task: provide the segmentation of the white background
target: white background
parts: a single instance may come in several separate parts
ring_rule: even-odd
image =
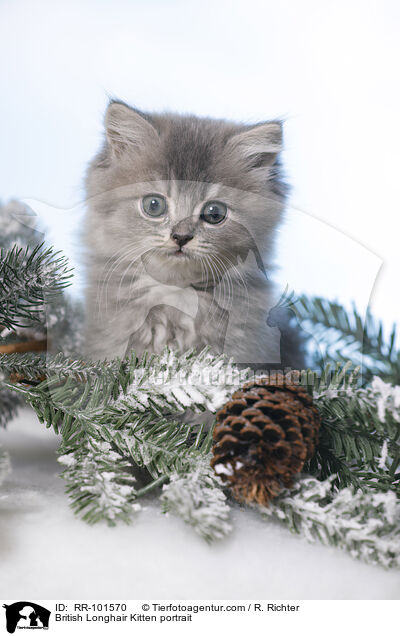
[[[4,201],[11,197],[29,199],[46,223],[49,241],[64,249],[77,266],[77,283],[81,284],[79,232],[81,225],[84,169],[101,140],[103,114],[109,95],[120,98],[144,110],[170,110],[254,122],[280,116],[286,120],[284,164],[292,187],[291,208],[303,210],[307,215],[289,210],[287,223],[282,227],[278,255],[281,282],[300,292],[316,293],[347,303],[354,299],[361,308],[368,302],[379,266],[383,263],[372,298],[374,313],[389,325],[398,318],[398,276],[400,259],[398,250],[400,111],[398,78],[400,5],[395,1],[247,0],[173,0],[55,1],[3,0],[0,4],[0,83],[2,90],[0,126],[0,196]]]

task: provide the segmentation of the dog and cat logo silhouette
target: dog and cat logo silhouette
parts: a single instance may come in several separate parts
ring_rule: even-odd
[[[4,604],[3,606],[6,611],[6,627],[8,632],[12,634],[15,632],[16,628],[21,629],[48,629],[49,620],[51,612],[45,608],[35,603],[28,601],[21,601],[8,605]]]

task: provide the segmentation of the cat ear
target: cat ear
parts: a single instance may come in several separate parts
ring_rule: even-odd
[[[278,121],[272,121],[253,126],[235,135],[229,139],[228,144],[230,150],[236,153],[240,153],[249,168],[259,168],[273,164],[282,148],[282,124]]]
[[[139,148],[142,146],[158,139],[158,133],[152,124],[146,119],[144,115],[121,102],[111,102],[107,109],[105,117],[105,126],[108,143],[115,154],[119,155],[133,147]]]

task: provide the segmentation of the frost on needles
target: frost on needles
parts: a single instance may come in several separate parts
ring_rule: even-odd
[[[331,545],[348,551],[353,557],[388,568],[393,567],[400,567],[400,501],[393,492],[380,493],[346,488],[336,491],[331,490],[334,475],[323,481],[307,476],[302,476],[290,491],[283,491],[267,508],[259,509],[264,518],[276,518],[293,532],[301,534],[310,542],[320,541],[326,545]]]
[[[60,458],[72,508],[90,524],[104,519],[113,526],[118,520],[128,522],[138,513],[140,499],[151,492],[159,493],[163,510],[179,516],[208,541],[221,538],[230,532],[228,500],[219,479],[210,468],[210,451],[212,443],[212,427],[208,430],[204,423],[193,426],[193,415],[207,409],[215,411],[223,405],[239,382],[244,379],[224,357],[213,356],[206,350],[198,354],[192,351],[182,355],[166,350],[162,355],[111,361],[103,365],[57,359],[49,361],[48,379],[36,386],[18,386],[41,420],[61,434]],[[354,386],[342,369],[329,378],[321,378],[313,388],[315,402],[323,419],[321,440],[314,464],[309,466],[320,478],[300,476],[293,490],[278,496],[269,508],[261,511],[264,516],[274,516],[313,542],[317,539],[346,549],[354,556],[389,567],[398,566],[400,502],[398,498],[399,429],[398,388],[375,379],[366,388]],[[321,479],[321,472],[331,466],[324,463],[328,451],[335,460],[331,467],[340,469]],[[192,413],[187,422],[179,416],[186,412]],[[215,387],[209,380],[213,377],[219,378]],[[353,476],[349,485],[345,483],[349,474]]]
[[[63,360],[59,355],[47,362],[47,379],[36,386],[14,385],[14,390],[23,394],[43,422],[61,434],[60,460],[64,467],[63,476],[67,483],[67,489],[73,509],[91,524],[102,519],[113,525],[120,519],[128,523],[138,509],[138,500],[165,484],[162,496],[163,509],[180,515],[207,540],[220,538],[230,530],[226,500],[220,480],[210,467],[212,427],[206,425],[207,415],[193,423],[194,414],[215,411],[224,404],[234,389],[248,377],[248,371],[240,371],[223,356],[214,356],[206,349],[199,353],[191,351],[181,355],[166,349],[161,355],[136,357],[100,363]],[[21,371],[18,356],[2,356],[0,363],[11,371]],[[192,414],[186,421],[181,415]]]

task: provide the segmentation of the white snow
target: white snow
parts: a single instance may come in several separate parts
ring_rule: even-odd
[[[146,508],[139,512],[132,526],[121,525],[111,528],[105,525],[89,526],[77,518],[69,508],[63,482],[58,476],[62,468],[56,460],[57,438],[53,432],[40,425],[33,412],[26,410],[0,434],[0,444],[10,453],[13,469],[0,488],[0,595],[4,598],[87,598],[230,599],[400,599],[400,581],[399,572],[365,564],[332,547],[308,543],[272,521],[266,521],[255,511],[234,506],[232,517],[233,532],[226,538],[210,546],[179,518],[163,514],[157,499],[143,499]]]
[[[385,470],[386,466],[386,462],[388,455],[388,444],[386,438],[383,443],[382,448],[381,455],[378,464],[378,468]]]
[[[224,404],[235,389],[242,385],[248,374],[248,370],[239,370],[234,367],[232,361],[227,359],[223,356],[215,356],[204,350],[196,360],[186,354],[178,355],[169,349],[165,349],[151,372],[136,369],[132,381],[125,392],[121,392],[115,402],[115,406],[119,403],[128,404],[138,410],[144,411],[149,402],[149,395],[154,402],[162,403],[166,400],[175,404],[176,409],[183,411],[189,407],[196,411],[204,407],[213,413]]]
[[[75,458],[73,454],[65,454],[58,457],[58,461],[62,464],[68,467],[69,467],[73,466],[76,462]]]
[[[378,415],[381,421],[384,422],[387,411],[391,413],[396,422],[400,422],[400,386],[394,386],[385,382],[377,376],[374,375],[369,392],[377,404]]]
[[[233,475],[233,470],[232,466],[220,463],[215,466],[215,471],[218,475],[221,474],[225,474],[229,476]]]

